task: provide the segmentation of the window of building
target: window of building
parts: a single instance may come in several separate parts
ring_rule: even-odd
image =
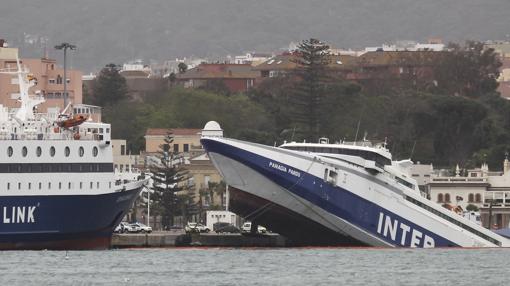
[[[63,82],[63,80],[61,76],[59,74],[56,79],[56,84],[62,84]]]
[[[474,202],[474,196],[471,192],[468,196],[468,202]]]
[[[450,203],[451,202],[450,198],[450,194],[448,193],[446,193],[444,197],[444,199],[446,203]]]
[[[174,153],[178,153],[179,151],[179,144],[173,144],[173,151]]]
[[[475,202],[479,203],[482,202],[481,195],[482,194],[477,193],[475,196]]]
[[[121,155],[125,155],[125,151],[126,147],[125,145],[121,145]]]
[[[189,144],[183,144],[183,151],[185,152],[189,152]]]
[[[40,157],[42,153],[42,150],[40,146],[39,145],[36,149],[36,153],[37,157]]]
[[[55,82],[56,82],[54,78],[51,78],[48,80],[49,84],[55,84]]]
[[[440,193],[437,195],[437,201],[438,203],[442,203],[444,202],[443,195],[444,194]]]

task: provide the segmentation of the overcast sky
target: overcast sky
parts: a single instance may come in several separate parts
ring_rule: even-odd
[[[508,40],[510,32],[510,0],[256,0],[30,0],[1,0],[0,5],[0,38],[5,38],[13,45],[19,46],[25,56],[42,56],[45,45],[51,57],[60,56],[51,47],[66,40],[80,47],[72,56],[72,64],[87,71],[98,69],[109,62],[120,63],[137,58],[158,61],[186,56],[210,57],[237,54],[248,51],[271,52],[287,47],[290,41],[297,42],[305,38],[316,37],[336,47],[347,48],[360,48],[400,40],[413,40],[424,42],[431,37],[441,37],[444,41],[485,40]],[[47,39],[47,44],[37,42],[40,38]]]

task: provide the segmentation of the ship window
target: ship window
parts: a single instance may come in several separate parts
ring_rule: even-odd
[[[93,182],[90,182],[90,189],[93,189]]]
[[[99,189],[100,185],[100,183],[98,182],[96,182],[96,188]]]
[[[442,203],[443,201],[443,194],[441,193],[439,193],[437,197],[437,201],[438,203]]]
[[[468,202],[470,203],[474,201],[474,196],[471,192],[468,196]]]
[[[51,189],[51,182],[48,182],[48,189]]]
[[[446,193],[444,197],[444,199],[446,203],[450,203],[451,202],[450,199],[450,194],[448,193]]]
[[[97,157],[98,153],[98,149],[99,148],[95,147],[93,149],[93,156],[96,157]]]
[[[42,150],[40,146],[39,145],[36,149],[36,153],[37,157],[40,157],[42,153]]]
[[[22,189],[21,188],[21,183],[18,183],[18,190]]]
[[[70,148],[69,147],[65,147],[65,156],[68,157],[69,157],[70,153]]]
[[[27,156],[28,151],[26,146],[25,145],[22,149],[22,156],[25,157]]]
[[[42,190],[42,184],[40,181],[38,185],[40,191],[41,188]]]
[[[10,183],[7,183],[7,190],[10,190]]]
[[[81,145],[79,148],[79,156],[82,157],[84,156],[84,149]]]
[[[31,188],[31,183],[29,181],[28,186],[29,191]]]
[[[62,183],[60,181],[59,183],[59,189],[63,188],[62,187]]]
[[[55,153],[55,148],[56,147],[52,146],[50,148],[50,156],[53,157],[54,157]]]
[[[111,182],[109,182],[109,187],[111,190]]]
[[[9,157],[12,157],[13,153],[13,149],[10,145],[7,150],[7,153]]]
[[[83,182],[80,182],[79,187],[80,185],[80,189],[82,189],[83,185]]]

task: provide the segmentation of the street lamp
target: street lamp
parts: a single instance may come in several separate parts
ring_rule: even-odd
[[[67,73],[66,75],[67,70],[66,63],[66,59],[67,49],[74,50],[76,49],[76,46],[72,44],[65,42],[63,43],[55,46],[55,49],[62,50],[64,50],[64,95],[63,93],[64,101],[64,110],[67,106]]]
[[[145,191],[147,192],[147,226],[150,226],[150,194],[151,190],[149,188],[145,187]]]

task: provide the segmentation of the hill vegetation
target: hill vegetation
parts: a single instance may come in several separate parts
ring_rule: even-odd
[[[424,163],[432,163],[436,166],[452,166],[458,163],[465,167],[472,167],[487,161],[491,169],[501,169],[501,163],[510,147],[510,102],[501,98],[495,90],[497,86],[496,80],[499,63],[491,50],[472,52],[477,43],[469,42],[462,46],[452,46],[452,51],[445,55],[444,64],[454,59],[452,65],[463,65],[462,61],[470,63],[474,70],[483,71],[464,74],[457,80],[451,80],[459,74],[438,72],[437,82],[448,82],[434,87],[418,88],[405,82],[387,89],[380,89],[378,93],[368,92],[364,86],[337,78],[330,78],[314,88],[314,93],[307,93],[306,80],[295,76],[278,77],[267,80],[247,94],[235,94],[227,95],[206,90],[190,89],[170,85],[147,96],[144,101],[135,103],[126,99],[107,105],[104,110],[104,119],[112,124],[114,137],[127,139],[132,152],[142,151],[144,144],[143,136],[146,128],[202,128],[207,121],[214,120],[221,124],[226,136],[270,145],[279,144],[286,140],[315,140],[319,137],[327,137],[334,141],[361,139],[365,136],[368,140],[381,141],[386,139],[395,159],[411,158]],[[306,102],[307,94],[314,95],[319,88],[321,93],[320,104],[314,104],[313,119],[295,116],[301,114],[296,108]],[[436,69],[449,70],[448,66],[441,64]],[[299,70],[300,75],[306,75],[306,66]]]

